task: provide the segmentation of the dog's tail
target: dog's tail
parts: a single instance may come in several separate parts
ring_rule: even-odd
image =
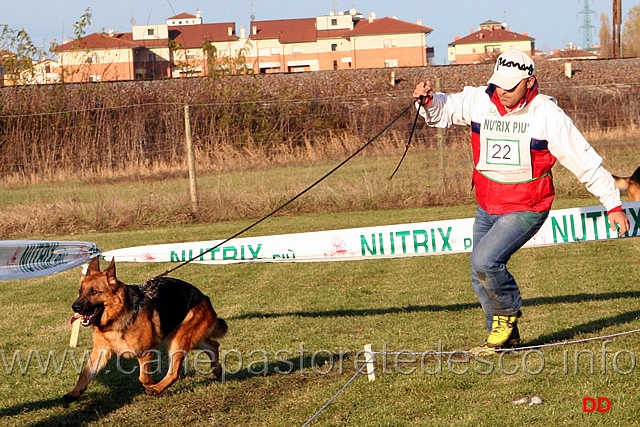
[[[227,323],[224,319],[217,317],[215,322],[214,329],[211,335],[209,336],[212,338],[222,338],[226,333],[228,329],[228,327]]]
[[[620,177],[613,175],[615,185],[619,190],[623,191],[627,191],[629,187],[630,179],[630,177]]]

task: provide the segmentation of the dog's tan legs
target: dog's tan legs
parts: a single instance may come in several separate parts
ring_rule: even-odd
[[[630,201],[640,201],[640,184],[635,182],[630,182],[627,192]]]
[[[179,379],[179,373],[182,363],[188,352],[212,333],[214,328],[215,314],[211,309],[209,303],[204,302],[191,309],[173,335],[168,341],[169,367],[168,371],[164,378],[156,384],[146,388],[147,394],[156,395],[161,393],[169,386]]]
[[[179,379],[179,372],[183,361],[187,354],[187,351],[181,350],[173,350],[169,349],[169,368],[167,373],[163,379],[156,384],[145,386],[147,395],[158,395]]]
[[[139,365],[139,381],[146,389],[156,383],[152,377],[151,364],[154,360],[155,353],[152,351],[147,351],[141,356],[137,358]]]
[[[210,360],[211,366],[211,373],[216,377],[220,377],[222,374],[222,368],[220,364],[219,351],[219,342],[214,340],[210,338],[205,338],[196,345],[196,348],[203,350]]]
[[[103,349],[94,349],[91,354],[90,359],[80,375],[76,385],[72,391],[64,395],[63,398],[65,402],[70,403],[78,399],[87,389],[88,385],[107,364],[111,357],[111,351]]]

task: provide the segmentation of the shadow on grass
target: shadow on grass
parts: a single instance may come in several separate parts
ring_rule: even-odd
[[[119,363],[115,357],[89,386],[88,390],[76,402],[69,404],[63,403],[62,394],[57,398],[20,403],[9,408],[0,408],[0,418],[9,417],[17,417],[34,412],[52,410],[57,414],[40,421],[23,424],[32,427],[67,426],[83,426],[101,419],[133,402],[136,397],[144,394],[144,388],[137,380],[137,360],[120,359]],[[256,377],[266,377],[276,375],[286,375],[301,371],[324,375],[334,372],[344,366],[352,366],[352,362],[347,365],[346,360],[354,355],[350,352],[334,353],[324,352],[319,354],[298,356],[265,363],[253,361],[246,366],[238,365],[236,369],[226,371],[220,379],[192,370],[182,371],[181,377],[191,378],[192,384],[196,387],[206,386],[214,382],[244,381]],[[108,387],[106,392],[96,390],[96,381]],[[179,383],[178,382],[164,392],[163,395],[170,395]],[[154,377],[161,379],[165,372],[158,372]],[[73,381],[65,392],[70,391],[75,384]],[[158,398],[148,396],[148,400]]]
[[[114,374],[118,371],[114,357],[105,368],[89,386],[88,390],[82,395],[78,401],[71,404],[63,403],[62,394],[57,398],[21,403],[12,407],[0,409],[0,417],[15,417],[35,411],[59,408],[65,408],[64,413],[48,417],[44,420],[26,424],[32,427],[67,426],[82,426],[98,420],[132,402],[134,397],[144,392],[143,386],[137,382],[137,374],[131,382],[131,376]],[[137,364],[136,360],[124,361],[120,360],[120,368],[131,372]],[[107,386],[109,390],[105,393],[92,391],[92,384],[95,388],[95,382],[99,382]],[[69,386],[65,393],[71,390],[75,384],[75,379]]]
[[[330,310],[317,312],[299,311],[294,311],[278,313],[254,312],[246,313],[241,315],[228,317],[227,320],[257,319],[287,317],[309,317],[313,318],[332,317],[355,316],[368,316],[403,313],[436,312],[446,311],[457,312],[472,309],[481,308],[478,302],[472,303],[459,303],[444,305],[410,305],[403,307]],[[568,295],[530,298],[524,300],[524,307],[537,306],[560,303],[580,303],[594,301],[603,301],[619,299],[625,299],[640,298],[640,291],[628,291],[624,292],[615,292],[590,294],[584,293]]]
[[[228,368],[221,379],[222,382],[237,381],[241,381],[256,377],[264,377],[276,375],[289,375],[297,372],[306,373],[311,373],[321,375],[327,375],[333,372],[337,372],[342,373],[346,366],[353,368],[354,361],[347,362],[348,359],[353,359],[355,353],[349,352],[332,353],[328,351],[324,351],[310,355],[303,354],[296,357],[291,357],[287,359],[280,359],[266,363],[257,362],[253,362],[244,367],[239,366],[237,370],[233,371]]]
[[[549,334],[543,335],[532,341],[527,341],[525,345],[529,345],[533,346],[545,344],[553,342],[565,341],[575,339],[581,335],[594,333],[602,330],[608,327],[630,323],[636,320],[640,317],[640,310],[637,310],[619,314],[615,316],[607,317],[580,324],[566,329]]]
[[[99,375],[90,383],[87,391],[76,402],[69,404],[65,403],[62,398],[63,392],[58,398],[20,403],[12,407],[0,408],[0,418],[7,417],[17,417],[21,415],[44,410],[56,410],[56,415],[50,416],[43,420],[24,424],[32,427],[71,426],[84,426],[89,423],[98,421],[103,418],[127,405],[132,403],[135,397],[144,394],[144,388],[137,380],[137,371],[133,374],[118,373],[119,369],[124,372],[135,372],[137,365],[137,360],[121,360],[117,362],[115,356]],[[95,391],[96,381],[108,387],[107,392]],[[65,393],[71,390],[75,384],[75,379],[69,386]],[[59,408],[65,408],[61,412]]]

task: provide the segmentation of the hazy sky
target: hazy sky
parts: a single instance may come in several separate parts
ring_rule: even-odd
[[[600,14],[605,13],[612,18],[612,0],[540,0],[534,1],[504,0],[447,0],[443,1],[421,0],[253,0],[7,0],[1,0],[0,25],[6,24],[12,29],[25,29],[35,44],[47,50],[51,41],[61,42],[63,37],[73,37],[73,25],[87,9],[91,7],[92,23],[86,33],[96,32],[112,28],[117,32],[130,32],[132,22],[138,25],[164,23],[167,18],[182,12],[194,13],[200,8],[204,23],[235,22],[237,30],[242,26],[249,27],[252,13],[257,20],[264,20],[313,17],[327,14],[332,10],[338,12],[354,8],[367,17],[373,11],[377,17],[392,16],[405,21],[414,22],[421,18],[424,25],[434,30],[427,38],[427,44],[436,48],[435,57],[437,65],[446,63],[446,48],[456,35],[465,36],[472,30],[477,30],[479,23],[489,20],[506,22],[512,31],[520,33],[527,32],[536,39],[536,47],[546,51],[565,47],[569,44],[584,47],[585,2],[594,13],[589,14],[590,24],[594,27],[591,32],[593,44],[599,44]],[[640,0],[621,0],[623,5],[623,19],[627,16],[629,9],[640,4]]]

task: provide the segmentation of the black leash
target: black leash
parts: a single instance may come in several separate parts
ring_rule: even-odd
[[[391,181],[399,169],[407,154],[410,146],[420,112],[420,108],[417,108],[416,114],[414,120],[410,134],[406,145],[405,150],[397,166],[393,172],[388,179]],[[418,100],[420,107],[422,104],[424,96],[420,96]]]
[[[192,262],[237,237],[248,231],[272,216],[308,192],[321,182],[332,174],[362,151],[384,133],[410,109],[414,106],[414,101],[396,117],[372,138],[349,156],[312,184],[295,196],[275,209],[265,216],[248,226],[222,241],[213,247],[188,260],[183,262],[175,267],[167,270],[153,279],[155,279],[163,277],[183,266]],[[406,150],[402,158],[406,155],[415,127],[417,119],[417,115],[416,117]]]

